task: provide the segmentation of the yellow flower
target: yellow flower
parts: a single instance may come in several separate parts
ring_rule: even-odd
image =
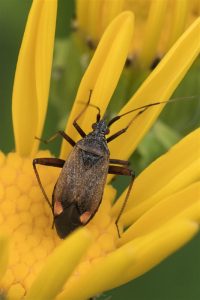
[[[59,240],[54,230],[51,229],[52,221],[51,212],[38,186],[32,167],[32,158],[52,156],[47,152],[38,152],[38,142],[33,136],[41,136],[47,105],[56,14],[56,1],[48,1],[34,0],[29,16],[18,60],[13,91],[13,120],[16,151],[7,155],[0,154],[0,294],[6,295],[7,299],[50,299],[85,299],[134,279],[147,271],[190,240],[198,232],[200,219],[199,178],[199,129],[193,132],[150,166],[136,179],[130,198],[120,222],[121,231],[127,224],[130,228],[122,234],[122,238],[118,238],[115,222],[123,201],[124,193],[114,205],[115,190],[108,182],[106,186],[102,203],[93,220],[84,228],[78,230],[63,241]],[[115,89],[129,50],[133,32],[133,16],[131,12],[124,12],[115,19],[107,29],[100,42],[93,58],[81,82],[66,130],[75,141],[79,138],[71,124],[81,109],[78,101],[87,101],[90,88],[93,90],[92,103],[99,106],[103,115]],[[164,100],[168,99],[199,53],[199,42],[196,37],[200,29],[199,19],[181,37],[122,110],[122,112],[150,103],[154,99]],[[127,133],[112,142],[110,147],[112,158],[127,159],[156,118],[164,105],[149,109],[131,125]],[[43,167],[39,168],[44,187],[50,197],[60,170]],[[88,131],[95,118],[95,111],[89,107],[80,122],[81,127]],[[126,126],[133,114],[112,125],[113,131]],[[66,159],[72,148],[64,141],[60,156]]]
[[[148,0],[144,1],[132,0],[76,0],[76,11],[77,15],[76,26],[81,37],[93,46],[97,45],[104,31],[110,22],[120,13],[126,10],[130,10],[133,11],[136,17],[136,29],[134,35],[134,40],[131,44],[130,49],[130,57],[134,58],[134,64],[137,59],[138,64],[144,67],[149,67],[156,57],[160,57],[168,50],[184,31],[200,13],[200,7],[198,1],[180,0]]]

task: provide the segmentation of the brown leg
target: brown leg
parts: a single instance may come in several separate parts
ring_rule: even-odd
[[[109,159],[109,163],[112,164],[117,164],[125,166],[129,166],[130,164],[130,162],[128,161],[116,159]]]
[[[73,148],[76,144],[75,141],[70,137],[63,131],[59,131],[57,132],[51,137],[47,140],[44,140],[40,138],[36,137],[35,138],[46,144],[47,144],[55,139],[59,136],[62,136]]]
[[[85,137],[86,135],[86,134],[78,124],[77,122],[78,120],[86,110],[88,107],[89,106],[96,108],[98,111],[97,118],[97,122],[99,121],[101,117],[100,114],[100,108],[95,105],[91,104],[90,103],[92,92],[92,90],[90,90],[89,97],[88,101],[83,109],[75,119],[73,122],[73,125],[81,136],[81,137]]]
[[[73,125],[76,129],[80,135],[80,136],[84,138],[86,135],[86,134],[78,124],[76,121],[76,118],[73,122]],[[80,115],[79,116],[80,118]]]
[[[131,170],[126,167],[114,166],[109,166],[108,173],[111,174],[119,175],[130,176],[132,177],[128,189],[124,202],[121,208],[118,216],[115,222],[117,229],[119,237],[120,237],[120,231],[119,233],[118,223],[123,212],[127,203],[129,197],[133,184],[135,177],[135,173]]]
[[[86,104],[86,105],[75,119],[74,118],[73,125],[81,136],[81,137],[85,137],[86,135],[86,134],[78,124],[77,122],[78,120],[86,110],[88,107],[91,99],[92,91],[91,89],[90,91],[89,98],[87,103]]]
[[[65,162],[66,161],[61,159],[55,158],[37,158],[33,160],[33,166],[36,177],[41,190],[45,198],[52,211],[52,205],[44,189],[40,179],[38,171],[36,167],[37,164],[49,166],[62,168]]]

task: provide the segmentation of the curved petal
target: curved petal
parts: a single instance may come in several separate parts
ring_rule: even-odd
[[[76,11],[78,23],[79,28],[81,28],[81,29],[85,35],[91,35],[92,37],[92,33],[96,31],[96,26],[94,30],[94,28],[90,28],[92,13],[91,15],[91,10],[92,10],[94,18],[95,16],[96,18],[97,23],[99,20],[99,10],[101,5],[101,1],[98,1],[96,6],[94,6],[94,1],[88,0],[76,0]],[[87,8],[87,12],[86,14],[86,10]]]
[[[32,299],[45,300],[43,299],[53,300],[60,291],[67,279],[75,268],[83,255],[86,251],[91,243],[91,236],[88,230],[84,229],[80,229],[70,236],[70,237],[63,241],[49,257],[43,269],[38,276],[34,282],[27,295],[25,299],[34,300]]]
[[[161,33],[164,21],[164,17],[166,13],[167,1],[153,0],[155,1],[151,1],[151,5],[149,13],[148,20],[146,24],[146,28],[143,45],[142,46],[140,58],[140,63],[143,67],[147,67],[147,69],[152,62],[155,56],[155,53],[157,48]]]
[[[130,111],[132,109],[158,101],[167,100],[172,94],[188,70],[199,53],[200,47],[200,39],[198,39],[200,28],[200,18],[198,18],[179,39],[170,50],[157,67],[149,76],[131,99],[123,108],[119,114]],[[132,153],[140,141],[157,117],[165,105],[159,105],[150,108],[133,122],[128,131],[110,143],[109,147],[111,151],[112,157],[123,159],[127,159]],[[111,127],[111,134],[127,126],[129,122],[137,113],[133,113],[126,116],[127,117],[122,118]]]
[[[131,254],[131,250],[129,246],[124,249],[119,249],[109,254],[102,258],[97,259],[97,260],[90,263],[90,266],[84,274],[80,274],[73,280],[69,281],[65,287],[65,290],[55,299],[60,300],[64,300],[68,299],[73,300],[78,300],[87,299],[94,295],[104,291],[110,289],[110,286],[115,285],[119,278],[125,273],[128,266],[133,263],[133,258]]]
[[[98,41],[97,38],[98,37],[99,38],[100,31],[102,35],[102,33],[100,29],[101,19],[101,14],[103,3],[103,1],[94,1],[90,0],[85,3],[84,10],[82,13],[86,16],[86,32],[85,32],[88,36],[88,38],[92,40],[92,42],[96,43]]]
[[[168,50],[179,37],[183,32],[185,28],[188,15],[190,11],[191,2],[187,0],[183,0],[181,1],[175,1],[173,7],[174,12],[172,12],[173,17],[172,18],[172,22],[169,39],[168,44]]]
[[[100,39],[104,31],[109,24],[116,16],[122,12],[124,6],[125,0],[111,1],[103,0],[99,1],[87,0],[76,0],[76,7],[78,26],[81,32],[84,33],[85,37],[90,39],[96,44]]]
[[[164,198],[185,188],[192,183],[200,179],[200,129],[197,129],[183,139],[173,147],[167,153],[156,160],[137,177],[130,195],[130,198],[127,204],[126,209],[127,213],[131,208],[132,220],[139,218],[142,214]],[[120,197],[113,208],[113,214],[117,215],[125,198],[126,190]]]
[[[151,233],[139,238],[135,239],[129,243],[124,245],[122,248],[128,245],[132,248],[132,254],[134,258],[134,263],[129,265],[127,269],[119,279],[116,285],[111,287],[112,288],[123,284],[140,276],[148,271],[165,259],[180,248],[185,244],[198,232],[199,228],[199,224],[193,221],[182,219],[171,222],[156,230]]]
[[[109,1],[105,0],[103,1],[104,3],[103,8],[101,11],[101,15],[100,19],[101,23],[101,30],[97,36],[97,37],[99,40],[102,34],[102,33],[113,19],[125,9],[122,8],[124,8],[126,1],[127,0]],[[97,23],[97,27],[99,27]]]
[[[72,125],[73,122],[84,106],[77,102],[81,101],[85,103],[88,101],[90,89],[92,93],[91,103],[98,106],[103,114],[114,91],[126,60],[132,37],[133,29],[133,16],[131,12],[124,12],[114,19],[105,32],[89,65],[81,81],[74,105],[67,124],[66,131],[73,139],[77,139],[78,135]],[[96,115],[97,113],[95,109],[90,107],[84,114],[79,123],[86,131],[90,129],[92,124],[96,119]],[[64,159],[71,148],[65,141],[62,145],[61,154]]]
[[[182,218],[198,222],[200,223],[200,181],[191,185],[185,189],[166,198],[165,198],[139,218],[135,223],[126,230],[122,237],[119,241],[119,244],[122,245],[127,242],[136,238],[150,233],[158,228],[175,219],[180,219]],[[125,214],[122,218],[121,222],[126,226],[131,224],[131,211]]]
[[[14,133],[17,152],[21,155],[24,156],[30,155],[33,150],[36,151],[39,143],[33,138],[36,136],[41,136],[48,102],[49,83],[50,79],[54,36],[56,20],[56,15],[57,1],[39,0],[34,0],[29,15],[19,55],[16,70],[13,90],[12,105],[12,110]]]
[[[90,263],[85,273],[78,276],[72,280],[68,282],[63,293],[62,293],[55,299],[60,300],[68,299],[73,300],[79,300],[86,299],[94,295],[121,285],[139,276],[148,271],[178,249],[193,237],[197,232],[199,228],[197,223],[186,220],[180,220],[175,222],[171,222],[166,226],[164,226],[150,234],[132,241],[104,257]],[[88,282],[92,282],[92,284],[88,284]]]

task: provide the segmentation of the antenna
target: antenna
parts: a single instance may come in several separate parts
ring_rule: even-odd
[[[135,120],[136,119],[150,107],[155,106],[161,104],[169,103],[181,100],[189,100],[194,98],[197,96],[187,96],[189,97],[176,98],[170,99],[172,100],[156,102],[145,105],[129,111],[123,114],[117,116],[110,120],[109,124],[108,122],[108,127],[112,126],[111,125],[122,117],[132,112],[137,111],[138,111],[136,115],[132,118],[126,127],[116,132],[107,138],[107,143],[111,142],[113,140],[122,134],[125,133],[130,126]]]
[[[187,100],[187,101],[198,97],[196,96],[186,96],[184,97],[180,97],[169,99],[171,100],[157,102],[151,103],[148,104],[131,110],[127,112],[120,115],[118,115],[114,117],[109,121],[108,126],[109,127],[118,120],[122,117],[133,112],[141,109],[142,110],[140,114],[145,111],[146,111],[146,109],[150,107],[155,106],[162,104],[170,103],[182,100],[183,101]]]

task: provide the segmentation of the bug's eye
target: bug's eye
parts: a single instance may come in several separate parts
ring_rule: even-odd
[[[92,125],[92,129],[96,129],[96,123],[93,123]]]

